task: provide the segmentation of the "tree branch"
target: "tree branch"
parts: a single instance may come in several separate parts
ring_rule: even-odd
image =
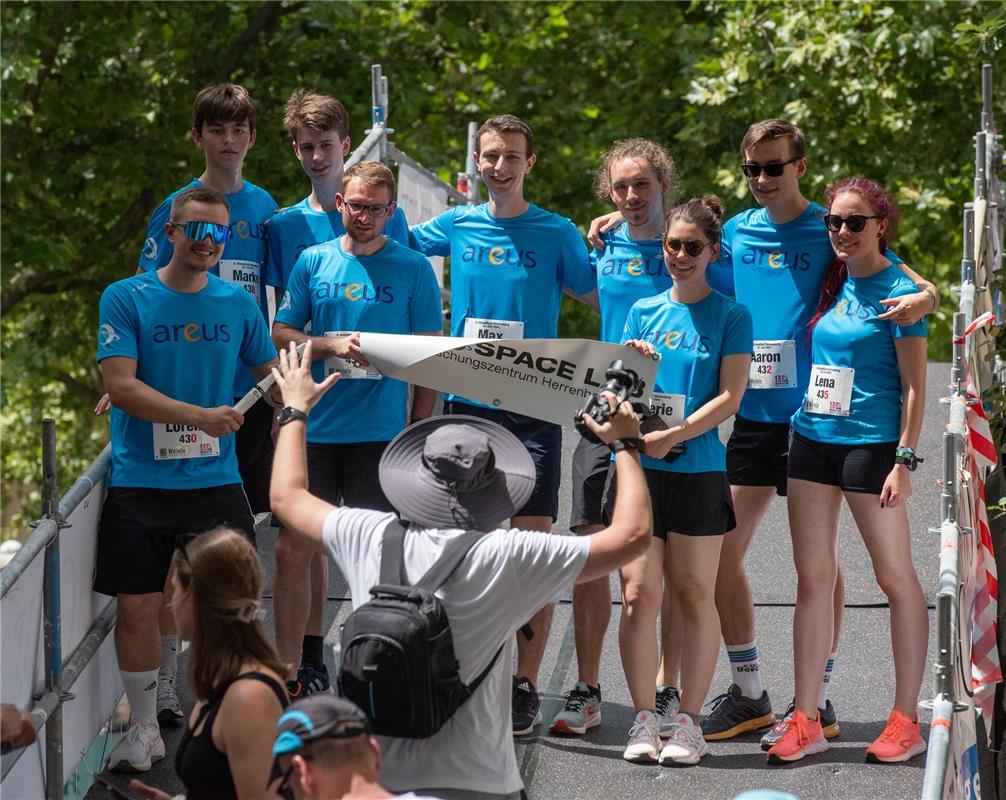
[[[47,35],[50,45],[40,57],[40,66],[34,83],[26,85],[22,97],[22,103],[31,106],[34,112],[44,85],[52,70],[56,58],[66,33],[65,19],[61,19],[64,10],[57,7]],[[34,115],[24,116],[8,129],[5,137],[4,148],[7,154],[18,154],[21,140],[29,128]]]
[[[305,6],[305,2],[293,3],[286,5],[279,0],[270,0],[261,5],[257,14],[252,19],[244,30],[237,38],[214,72],[212,78],[213,82],[220,82],[230,80],[232,74],[246,53],[252,46],[261,33],[268,28],[272,28],[283,14],[293,12]]]

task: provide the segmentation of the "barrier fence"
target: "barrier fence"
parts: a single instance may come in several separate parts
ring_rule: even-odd
[[[3,630],[2,669],[5,701],[31,707],[32,719],[42,738],[39,744],[2,754],[0,795],[62,800],[67,775],[74,772],[82,754],[110,717],[123,692],[110,633],[116,621],[116,602],[91,591],[98,518],[112,456],[108,445],[61,499],[58,494],[54,421],[46,419],[42,429],[43,515],[30,537],[0,573],[0,620]],[[411,225],[429,219],[447,208],[448,201],[461,204],[479,202],[479,179],[473,158],[476,124],[468,124],[465,172],[457,172],[457,186],[450,185],[396,147],[389,137],[395,131],[388,126],[388,84],[380,65],[372,65],[372,125],[365,138],[345,163],[346,167],[368,158],[399,166],[398,199]],[[443,286],[442,267],[437,274]],[[78,694],[69,692],[76,685]]]
[[[992,66],[986,63],[982,69],[983,111],[975,142],[974,200],[965,206],[959,309],[953,317],[953,361],[951,366],[948,425],[943,437],[941,512],[940,537],[939,582],[936,603],[933,701],[921,704],[933,709],[922,796],[926,800],[941,800],[981,798],[975,713],[981,713],[987,730],[991,730],[991,714],[1004,712],[994,708],[995,685],[1003,679],[998,655],[996,626],[998,587],[984,487],[989,470],[997,465],[998,455],[983,406],[983,396],[1003,374],[1003,362],[995,355],[993,326],[1001,317],[1000,282],[1005,212],[1002,183],[1003,153],[1001,137],[996,134],[992,114]]]

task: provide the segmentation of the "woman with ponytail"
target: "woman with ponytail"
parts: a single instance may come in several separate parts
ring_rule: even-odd
[[[912,281],[885,255],[898,215],[884,188],[863,177],[842,179],[825,190],[829,212],[824,218],[836,258],[824,280],[817,311],[810,324],[812,370],[804,403],[794,416],[788,468],[788,509],[798,583],[794,625],[795,701],[783,733],[769,751],[768,763],[787,763],[827,749],[820,721],[818,694],[832,642],[839,510],[845,497],[869,553],[877,581],[889,601],[895,678],[894,706],[882,735],[867,749],[866,759],[877,762],[902,762],[925,750],[915,707],[924,671],[928,634],[928,612],[912,559],[906,503],[911,494],[910,473],[917,465],[915,451],[923,419],[927,340],[927,320],[901,326],[881,317],[890,301],[917,291]]]
[[[655,414],[647,420],[642,461],[652,500],[654,525],[652,545],[645,555],[620,570],[623,603],[619,634],[621,656],[636,716],[623,757],[631,761],[685,765],[696,764],[708,752],[697,718],[711,683],[719,651],[720,629],[714,598],[719,553],[725,535],[736,526],[726,470],[726,453],[716,427],[736,411],[746,384],[752,352],[752,322],[748,309],[711,289],[705,276],[709,263],[718,257],[723,208],[718,198],[708,195],[671,209],[662,241],[663,261],[673,284],[661,294],[637,301],[629,310],[621,340],[648,356],[661,356],[653,396]],[[680,704],[667,729],[668,740],[661,750],[654,685],[657,672],[656,619],[661,606],[662,580],[666,573],[679,610],[685,647],[680,655]],[[617,487],[610,484],[607,490],[609,509]]]
[[[173,612],[180,637],[192,643],[188,663],[188,684],[197,701],[175,759],[176,772],[185,784],[187,800],[254,800],[278,797],[266,789],[270,775],[276,721],[288,703],[282,676],[287,675],[287,666],[281,662],[263,627],[264,611],[261,604],[262,572],[256,549],[240,534],[228,528],[219,528],[198,536],[176,549],[173,561]],[[131,787],[149,800],[166,800],[167,794],[134,780]]]

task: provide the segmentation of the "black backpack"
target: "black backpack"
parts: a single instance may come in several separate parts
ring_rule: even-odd
[[[374,733],[390,737],[427,738],[435,734],[486,678],[503,649],[502,644],[488,666],[468,686],[461,681],[449,621],[440,602],[433,593],[449,578],[483,533],[472,531],[450,541],[439,558],[413,587],[405,585],[403,558],[405,527],[393,522],[384,533],[380,583],[371,588],[372,599],[348,614],[341,636],[341,666],[337,680],[339,694],[357,704],[368,716]]]

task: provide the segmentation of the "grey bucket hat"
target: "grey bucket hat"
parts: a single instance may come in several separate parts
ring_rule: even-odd
[[[423,420],[402,431],[386,448],[379,465],[379,479],[382,490],[403,519],[429,528],[494,529],[522,508],[530,497],[536,481],[535,467],[530,455],[519,439],[500,425],[481,418],[463,415],[444,415]]]

